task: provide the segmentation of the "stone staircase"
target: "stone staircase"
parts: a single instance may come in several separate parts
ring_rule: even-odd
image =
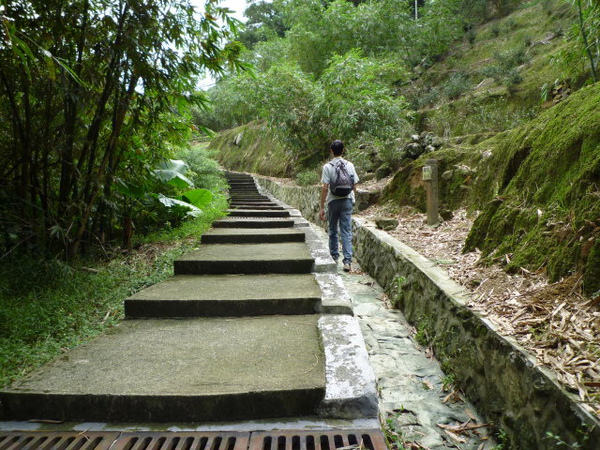
[[[360,330],[347,303],[347,296],[326,250],[311,233],[309,224],[294,210],[260,193],[251,176],[229,173],[230,206],[228,217],[215,222],[213,228],[202,237],[202,246],[174,262],[175,275],[125,300],[126,320],[105,334],[67,353],[0,393],[0,420],[30,420],[118,422],[181,422],[253,420],[287,417],[310,417],[361,418],[377,416],[377,397]]]

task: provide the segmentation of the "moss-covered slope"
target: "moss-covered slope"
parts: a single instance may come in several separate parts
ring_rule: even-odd
[[[466,251],[479,247],[484,254],[507,262],[509,269],[526,268],[532,270],[546,268],[550,279],[554,280],[579,270],[584,276],[585,292],[592,293],[600,289],[600,82],[576,92],[566,101],[545,112],[523,127],[501,134],[478,145],[474,154],[479,158],[478,171],[469,202],[471,207],[482,209],[466,242]]]
[[[294,159],[280,142],[264,121],[253,122],[230,130],[220,132],[211,142],[208,148],[217,150],[217,158],[224,167],[231,170],[262,174],[267,176],[288,177],[292,175],[294,167]]]

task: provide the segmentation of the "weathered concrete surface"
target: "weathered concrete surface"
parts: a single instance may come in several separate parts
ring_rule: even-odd
[[[319,324],[327,362],[326,366],[327,386],[325,398],[319,409],[319,413],[324,416],[345,418],[368,417],[378,417],[378,402],[374,372],[370,365],[363,338],[357,321],[354,317],[347,315],[326,315],[321,317]]]
[[[305,228],[306,238],[306,243],[315,261],[315,272],[322,273],[335,273],[337,270],[337,266],[329,254],[329,250],[328,241],[323,241],[316,232],[319,229],[312,224],[307,223]]]
[[[230,217],[289,217],[290,215],[288,211],[276,209],[241,209],[243,210],[235,209],[226,210]]]
[[[226,274],[245,273],[249,274],[262,273],[307,273],[311,272],[314,261],[305,243],[268,243],[266,244],[220,244],[200,246],[198,250],[189,253],[174,262],[175,274],[181,275],[188,274]]]
[[[352,304],[351,306],[350,297],[340,277],[337,273],[316,273],[315,276],[321,291],[321,299],[320,312],[326,314],[344,314],[353,315]]]
[[[304,316],[277,316],[234,319],[147,320],[125,321],[107,333],[73,350],[0,393],[2,419],[38,419],[104,421],[175,421],[226,420],[311,415],[325,395],[325,362],[318,329],[318,315]]]
[[[143,290],[125,300],[125,313],[127,318],[168,317],[235,316],[297,314],[313,314],[320,308],[321,292],[313,274],[258,274],[256,275],[182,275],[173,277]]]
[[[305,242],[305,234],[302,230],[291,228],[284,228],[280,229],[274,228],[224,228],[213,228],[204,234],[201,239],[203,244],[211,244],[234,243],[240,244],[247,243],[266,243],[289,242]]]
[[[227,217],[213,222],[212,226],[215,228],[227,227],[228,228],[279,228],[292,227],[296,224],[293,219],[285,219],[273,218],[269,219],[257,218],[238,218],[240,217],[231,218]]]
[[[389,309],[384,301],[386,297],[382,287],[355,264],[355,269],[350,273],[341,272],[341,277],[351,296],[351,301],[365,340],[371,365],[375,373],[380,401],[379,405],[382,421],[386,422],[408,442],[415,443],[430,450],[456,449],[456,442],[440,426],[456,426],[463,423],[484,424],[475,407],[457,396],[450,396],[450,401],[445,400],[455,388],[443,372],[438,361],[413,339],[414,329],[407,321],[402,313],[395,309]],[[459,445],[462,450],[491,450],[496,444],[488,435],[492,427],[485,427],[459,435],[464,442]],[[404,448],[412,448],[407,444]]]
[[[556,440],[547,438],[548,431],[569,444],[596,450],[600,441],[600,421],[580,404],[577,397],[563,388],[552,373],[539,366],[536,360],[515,342],[496,333],[494,325],[475,314],[467,307],[468,297],[462,288],[449,280],[444,271],[405,245],[365,222],[354,219],[355,255],[362,267],[378,281],[390,295],[395,296],[411,323],[426,323],[434,340],[434,349],[444,365],[452,369],[457,381],[469,398],[489,420],[505,431],[512,447],[522,449],[552,449],[557,445]],[[322,224],[318,217],[318,187],[305,188],[286,186],[264,177],[257,177],[258,184],[286,203],[299,209],[306,219]],[[399,287],[397,281],[403,281]]]
[[[249,420],[256,424],[264,418],[297,416],[288,423],[300,423],[299,416],[311,415],[312,423],[327,421],[335,427],[350,426],[369,417],[369,428],[374,426],[377,409],[373,401],[374,383],[364,364],[366,352],[362,338],[350,316],[336,319],[333,326],[325,327],[330,357],[325,358],[316,325],[319,315],[273,316],[275,326],[264,317],[172,320],[144,320],[126,321],[109,333],[74,351],[42,369],[49,376],[50,384],[41,381],[45,375],[36,373],[1,394],[2,417],[24,418],[37,417],[92,421],[181,422]],[[147,303],[139,308],[148,311],[151,302],[163,299],[185,303],[203,298],[226,302],[228,298],[203,297],[203,290],[215,288],[196,286],[184,291],[167,283],[141,295],[140,301]],[[289,222],[306,236],[312,245],[302,244],[304,254],[314,261],[314,254],[322,251],[309,226],[297,210],[289,210],[294,219]],[[326,313],[351,313],[343,287],[337,290],[327,288],[328,297],[319,310]],[[277,281],[267,294],[257,297],[294,295],[294,291],[307,295],[317,287],[312,274],[310,286],[300,283],[295,287],[282,281],[283,294],[277,295]],[[245,244],[246,252],[253,257],[265,251],[274,259],[268,244]],[[258,321],[266,337],[257,337],[247,326],[240,332],[233,331],[234,324],[244,325]],[[219,260],[227,259],[226,245],[202,245]],[[332,274],[317,274],[319,287],[339,284]],[[111,346],[121,359],[105,355],[101,343],[112,338]],[[176,284],[208,277],[204,276],[176,276],[171,281]],[[280,370],[296,379],[293,383],[280,382]],[[240,387],[253,371],[260,380]],[[294,337],[300,334],[311,340],[309,345]],[[231,344],[233,349],[216,347],[214,343]],[[331,263],[323,259],[319,264],[323,271]],[[121,394],[116,387],[131,388],[128,394]],[[243,282],[242,290],[247,293],[254,288]],[[214,376],[203,376],[214,367],[218,368]],[[81,383],[65,387],[66,382],[76,379]],[[328,375],[328,392],[325,396],[325,371]],[[283,343],[295,341],[289,351]],[[115,342],[115,334],[128,337]],[[313,358],[310,365],[306,365],[308,353]],[[285,328],[286,324],[295,329],[291,334]],[[260,346],[259,357],[251,352]],[[314,417],[315,411],[322,411],[322,417]],[[140,324],[149,325],[138,333]],[[80,355],[86,347],[90,349],[88,354]],[[355,370],[340,370],[353,365]],[[334,320],[333,316],[326,316],[325,321]],[[213,329],[209,324],[223,324]],[[197,323],[206,325],[196,330]],[[237,279],[252,277],[244,274]],[[239,253],[231,259],[241,259]],[[87,377],[91,373],[100,378]],[[38,386],[44,392],[35,392]]]

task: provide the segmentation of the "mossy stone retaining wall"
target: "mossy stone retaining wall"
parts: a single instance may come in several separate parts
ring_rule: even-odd
[[[559,439],[575,448],[596,450],[600,441],[600,421],[580,404],[576,396],[564,390],[550,371],[538,366],[536,360],[515,342],[498,334],[493,324],[480,317],[468,308],[468,292],[448,278],[444,271],[413,250],[361,218],[353,218],[355,255],[362,268],[380,283],[409,321],[422,329],[427,329],[434,350],[443,367],[454,375],[457,383],[482,414],[505,432],[511,449],[554,449],[559,447]],[[280,200],[300,210],[303,216],[309,220],[322,225],[318,217],[319,187],[285,186],[267,178],[256,177],[260,184]]]

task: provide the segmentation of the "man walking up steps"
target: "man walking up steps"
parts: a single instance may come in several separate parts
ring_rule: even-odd
[[[341,237],[343,260],[343,270],[347,272],[351,271],[352,253],[353,255],[351,217],[355,201],[356,184],[360,181],[352,163],[342,158],[344,150],[344,144],[339,139],[331,143],[331,160],[323,166],[321,182],[323,183],[320,198],[320,210],[319,215],[321,220],[325,220],[327,210],[330,256],[337,262],[339,257],[338,228]]]

